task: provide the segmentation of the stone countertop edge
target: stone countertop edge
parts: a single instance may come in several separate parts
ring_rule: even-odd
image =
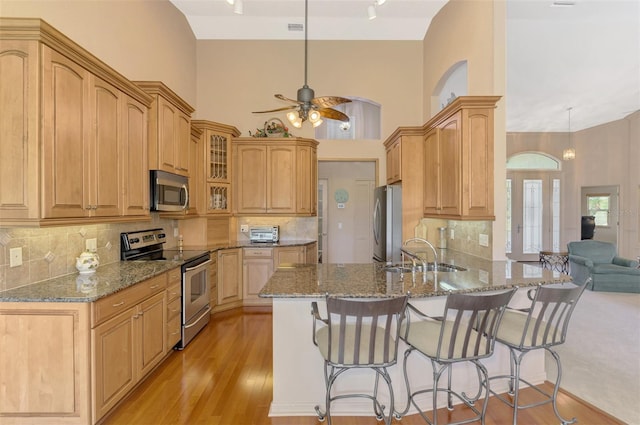
[[[143,281],[181,266],[183,261],[165,261],[121,261],[99,266],[95,273],[89,274],[74,273],[6,290],[0,292],[0,302],[82,302],[92,302],[120,291]],[[189,246],[184,247],[185,250],[196,249],[209,251],[213,254],[222,249],[245,248],[251,247],[258,248],[267,248],[293,246],[302,246],[315,243],[315,240],[293,240],[291,241],[281,241],[275,244],[267,243],[253,244],[248,241],[232,241],[227,244],[219,244],[194,247]]]
[[[571,283],[571,277],[562,273],[545,269],[537,265],[507,261],[491,261],[461,253],[450,251],[439,256],[439,262],[465,267],[466,271],[450,272],[426,272],[427,282],[423,284],[421,272],[417,274],[415,284],[410,273],[405,273],[402,278],[398,272],[386,272],[383,264],[339,264],[293,265],[279,268],[260,292],[259,297],[266,298],[284,299],[291,298],[321,298],[328,295],[351,298],[383,298],[403,295],[408,293],[411,298],[423,298],[447,295],[451,293],[473,293],[504,290],[516,287],[534,287],[540,285]]]

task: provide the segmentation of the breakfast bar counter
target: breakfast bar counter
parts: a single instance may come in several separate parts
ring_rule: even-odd
[[[317,301],[322,316],[326,315],[324,299],[327,295],[365,299],[396,296],[408,293],[412,304],[426,313],[436,315],[442,313],[447,293],[477,293],[503,290],[519,287],[510,304],[519,308],[530,304],[525,292],[538,285],[557,284],[572,284],[568,275],[537,266],[508,261],[489,261],[452,251],[439,253],[439,262],[462,269],[454,272],[426,272],[423,284],[423,273],[416,273],[415,280],[411,272],[401,274],[397,270],[389,271],[384,264],[343,264],[285,265],[277,269],[260,293],[260,297],[273,298],[273,398],[270,410],[270,416],[313,416],[315,405],[323,405],[325,396],[323,359],[312,341],[311,301]],[[373,386],[373,376],[368,370],[355,370],[341,378],[333,388],[336,393],[362,392]],[[343,398],[332,406],[332,415],[372,416],[371,402]],[[532,353],[522,368],[522,377],[536,384],[546,380],[544,353]],[[477,376],[474,369],[461,367],[453,372],[453,385],[472,393],[477,390]],[[509,355],[507,349],[497,344],[494,355],[483,362],[491,373],[506,373],[509,369]],[[390,369],[397,406],[403,406],[406,400],[401,361]],[[424,362],[414,362],[410,359],[410,367],[421,372],[420,380],[427,386],[431,383],[431,372]],[[401,340],[398,353],[401,359],[406,346]],[[430,399],[426,397],[418,403],[428,405]],[[494,388],[502,392],[505,388]]]

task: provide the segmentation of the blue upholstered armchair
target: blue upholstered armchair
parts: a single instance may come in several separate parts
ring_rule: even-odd
[[[619,292],[632,293],[640,293],[640,270],[636,261],[617,256],[616,246],[612,243],[590,240],[568,242],[570,273],[576,284],[583,284],[591,276],[593,281],[586,288],[595,291]]]

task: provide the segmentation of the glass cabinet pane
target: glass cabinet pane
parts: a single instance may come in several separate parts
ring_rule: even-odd
[[[209,212],[229,212],[229,185],[222,185],[210,184],[208,192],[208,204],[207,208]]]
[[[210,136],[209,145],[209,161],[208,180],[218,180],[227,181],[229,177],[228,174],[228,149],[227,151],[228,143],[228,139],[224,135],[214,134]]]

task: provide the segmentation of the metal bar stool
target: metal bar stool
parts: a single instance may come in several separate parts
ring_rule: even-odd
[[[570,424],[576,422],[575,418],[568,420],[563,418],[558,411],[557,402],[557,395],[562,374],[561,364],[559,356],[551,347],[564,343],[570,318],[579,299],[589,282],[580,286],[562,287],[550,287],[540,286],[529,291],[528,295],[532,302],[530,307],[523,309],[507,309],[504,314],[501,326],[498,332],[496,340],[508,347],[510,354],[511,375],[499,375],[490,377],[489,380],[500,379],[508,379],[510,401],[503,395],[491,391],[498,399],[513,408],[513,425],[517,424],[518,411],[524,409],[552,403],[555,414],[562,424]],[[522,360],[527,353],[539,349],[543,349],[550,353],[555,361],[557,369],[557,376],[552,395],[547,393],[524,379],[520,375]],[[521,382],[532,388],[544,396],[544,400],[523,405],[519,405],[519,391]]]
[[[399,328],[405,313],[408,296],[370,301],[364,301],[331,297],[326,298],[327,318],[323,319],[319,314],[317,302],[312,302],[313,328],[313,342],[319,349],[324,359],[324,369],[326,389],[325,410],[321,410],[320,406],[314,407],[321,422],[326,417],[331,425],[331,403],[335,400],[352,397],[364,397],[373,401],[373,409],[378,420],[385,419],[385,424],[390,425],[394,409],[394,397],[390,377],[386,368],[396,364],[397,358]],[[331,391],[336,379],[345,372],[354,368],[370,368],[376,372],[373,394],[342,394],[332,396]],[[385,416],[385,407],[378,399],[378,383],[381,376],[389,387],[389,410]]]
[[[404,355],[404,375],[408,397],[407,405],[404,411],[396,414],[397,418],[406,415],[412,404],[427,423],[436,425],[438,421],[437,412],[437,400],[438,392],[445,392],[447,396],[447,407],[453,411],[453,396],[461,401],[473,411],[476,416],[456,422],[460,424],[480,420],[483,424],[489,395],[489,384],[486,367],[478,360],[491,356],[494,350],[495,338],[501,319],[507,305],[517,288],[508,291],[490,295],[450,294],[447,298],[443,316],[433,317],[423,313],[411,305],[408,306],[407,318],[401,329],[401,337],[409,346]],[[431,361],[433,375],[433,388],[423,389],[411,392],[407,364],[410,355],[416,351]],[[470,362],[475,366],[478,377],[478,393],[470,397],[463,392],[459,393],[452,389],[452,365],[461,362]],[[415,399],[419,394],[432,393],[432,420],[422,411]],[[475,407],[475,402],[480,398],[483,388],[487,389],[481,410]],[[447,388],[439,387],[439,380],[447,372]]]

